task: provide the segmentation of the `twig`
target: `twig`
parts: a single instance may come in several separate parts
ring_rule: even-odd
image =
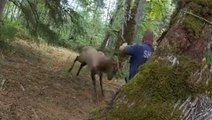
[[[124,37],[124,24],[126,23],[123,23],[122,28],[121,39],[122,37],[122,42],[126,42],[125,38]]]
[[[6,80],[7,79],[3,79],[1,83],[1,85],[0,89],[3,90],[3,86]]]
[[[24,93],[25,89],[24,86],[20,83],[19,83],[22,90]]]
[[[212,22],[211,22],[204,18],[190,12],[184,11],[184,13],[191,15],[201,20],[202,20],[207,23],[211,25],[212,25]]]
[[[34,108],[32,108],[32,110],[34,114],[36,119],[38,119],[39,118]]]

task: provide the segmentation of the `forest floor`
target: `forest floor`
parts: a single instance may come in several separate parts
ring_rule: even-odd
[[[108,81],[104,79],[104,84],[105,98],[99,97],[99,104],[94,104],[92,100],[93,92],[93,88],[89,74],[89,72],[86,68],[82,70],[80,75],[76,77],[76,70],[80,66],[77,63],[72,73],[68,73],[67,71],[77,54],[66,49],[57,47],[52,47],[45,44],[39,44],[28,42],[25,40],[16,40],[12,45],[14,49],[6,54],[1,53],[0,56],[0,120],[81,120],[86,119],[89,113],[97,107],[101,107],[106,105],[106,100],[107,102],[119,87],[124,84],[123,81],[119,80]],[[100,91],[99,84],[97,84],[97,91],[100,97]]]

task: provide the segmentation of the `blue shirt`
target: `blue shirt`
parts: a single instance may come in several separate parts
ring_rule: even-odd
[[[124,50],[124,53],[131,56],[129,63],[130,62],[129,78],[128,78],[129,80],[133,78],[138,71],[139,66],[145,63],[152,54],[154,50],[152,46],[152,45],[145,43],[141,44],[140,42],[140,44],[136,44],[127,46]]]

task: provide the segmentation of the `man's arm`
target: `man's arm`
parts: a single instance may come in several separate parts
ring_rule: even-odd
[[[136,45],[127,45],[127,43],[125,43],[121,46],[120,46],[119,50],[128,55],[133,55],[135,53]]]

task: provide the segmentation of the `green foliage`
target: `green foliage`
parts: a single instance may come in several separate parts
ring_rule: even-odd
[[[53,43],[57,44],[59,37],[59,35],[54,31],[50,29],[48,25],[42,24],[40,24],[36,27],[38,27],[38,34],[42,36],[43,36],[43,38],[47,40],[48,43]]]
[[[124,12],[123,8],[125,1],[123,0],[117,0],[117,10],[114,10],[109,16],[115,15],[114,22],[109,27],[108,23],[109,21],[104,22],[102,14],[105,10],[104,6],[106,2],[102,0],[73,0],[68,4],[68,0],[29,0],[23,1],[13,0],[9,0],[6,7],[5,13],[5,20],[14,20],[19,22],[27,29],[28,29],[30,34],[38,38],[41,38],[45,40],[49,43],[66,47],[76,49],[80,46],[89,45],[99,47],[104,37],[105,31],[109,31],[110,35],[110,41],[107,49],[109,53],[113,53],[115,40],[117,39],[117,34],[121,27],[119,23],[122,23]],[[142,19],[142,23],[139,27],[139,31],[138,38],[140,38],[145,30],[149,28],[160,30],[159,23],[160,25],[162,20],[168,16],[167,12],[170,7],[170,0],[165,1],[151,1],[147,2],[146,7],[144,13],[144,19]]]
[[[12,40],[14,40],[15,36],[22,31],[21,25],[19,23],[12,21],[5,21],[1,23],[0,26],[0,47],[3,48],[7,47]]]
[[[160,35],[164,30],[169,22],[170,17],[174,8],[173,3],[172,5],[172,0],[150,0],[148,1],[147,1],[145,6],[143,18],[139,26],[139,30],[138,33],[136,40],[140,40],[141,36],[143,36],[144,31],[149,30],[147,29],[153,30],[156,36],[156,37]]]
[[[104,25],[102,19],[102,9],[104,6],[104,0],[80,0],[68,2],[67,0],[27,0],[23,1],[13,0],[9,0],[5,8],[4,13],[4,19],[9,20],[7,21],[13,20],[18,22],[22,24],[28,30],[31,35],[37,38],[41,38],[47,42],[53,44],[62,46],[70,48],[77,48],[78,46],[87,45],[98,46],[101,44],[103,33],[103,27]]]
[[[78,0],[78,4],[79,2],[81,6],[86,7],[92,4],[93,3],[98,7],[104,7],[104,1],[102,0]]]
[[[22,2],[14,0],[9,0],[5,12],[5,19],[12,19],[18,21],[30,31],[31,35],[45,39],[48,43],[52,43],[57,45],[61,45],[65,47],[69,47],[77,48],[78,46],[85,45],[99,46],[102,42],[105,31],[109,31],[111,35],[110,36],[110,41],[108,49],[112,52],[118,31],[121,27],[120,24],[122,20],[124,14],[123,7],[125,2],[122,0],[118,0],[118,5],[117,3],[118,11],[114,10],[112,14],[116,14],[114,20],[113,24],[111,26],[107,26],[102,19],[102,14],[105,1],[99,0],[81,0],[73,1],[73,4],[69,5],[67,0],[49,0],[51,1],[43,0],[27,0]],[[164,12],[157,12],[160,11],[165,11],[171,5],[167,5],[168,0],[163,2],[159,1],[160,3],[153,1],[148,2],[146,7],[145,12],[144,23],[140,27],[139,31],[141,31],[138,36],[141,36],[144,30],[148,28],[155,28],[155,25],[148,21],[153,21],[160,18]]]
[[[77,12],[67,5],[67,0],[29,0],[23,1],[9,0],[5,12],[5,19],[9,19],[7,20],[14,19],[21,23],[30,31],[31,35],[35,36],[36,37],[40,37],[44,39],[49,43],[57,44],[61,41],[58,40],[62,37],[61,32],[63,30],[67,30],[63,28],[65,28],[69,27],[71,29],[74,24],[74,30],[78,33],[76,34],[83,35],[79,32],[84,31],[84,27],[82,27],[80,22],[83,20],[81,15]]]

